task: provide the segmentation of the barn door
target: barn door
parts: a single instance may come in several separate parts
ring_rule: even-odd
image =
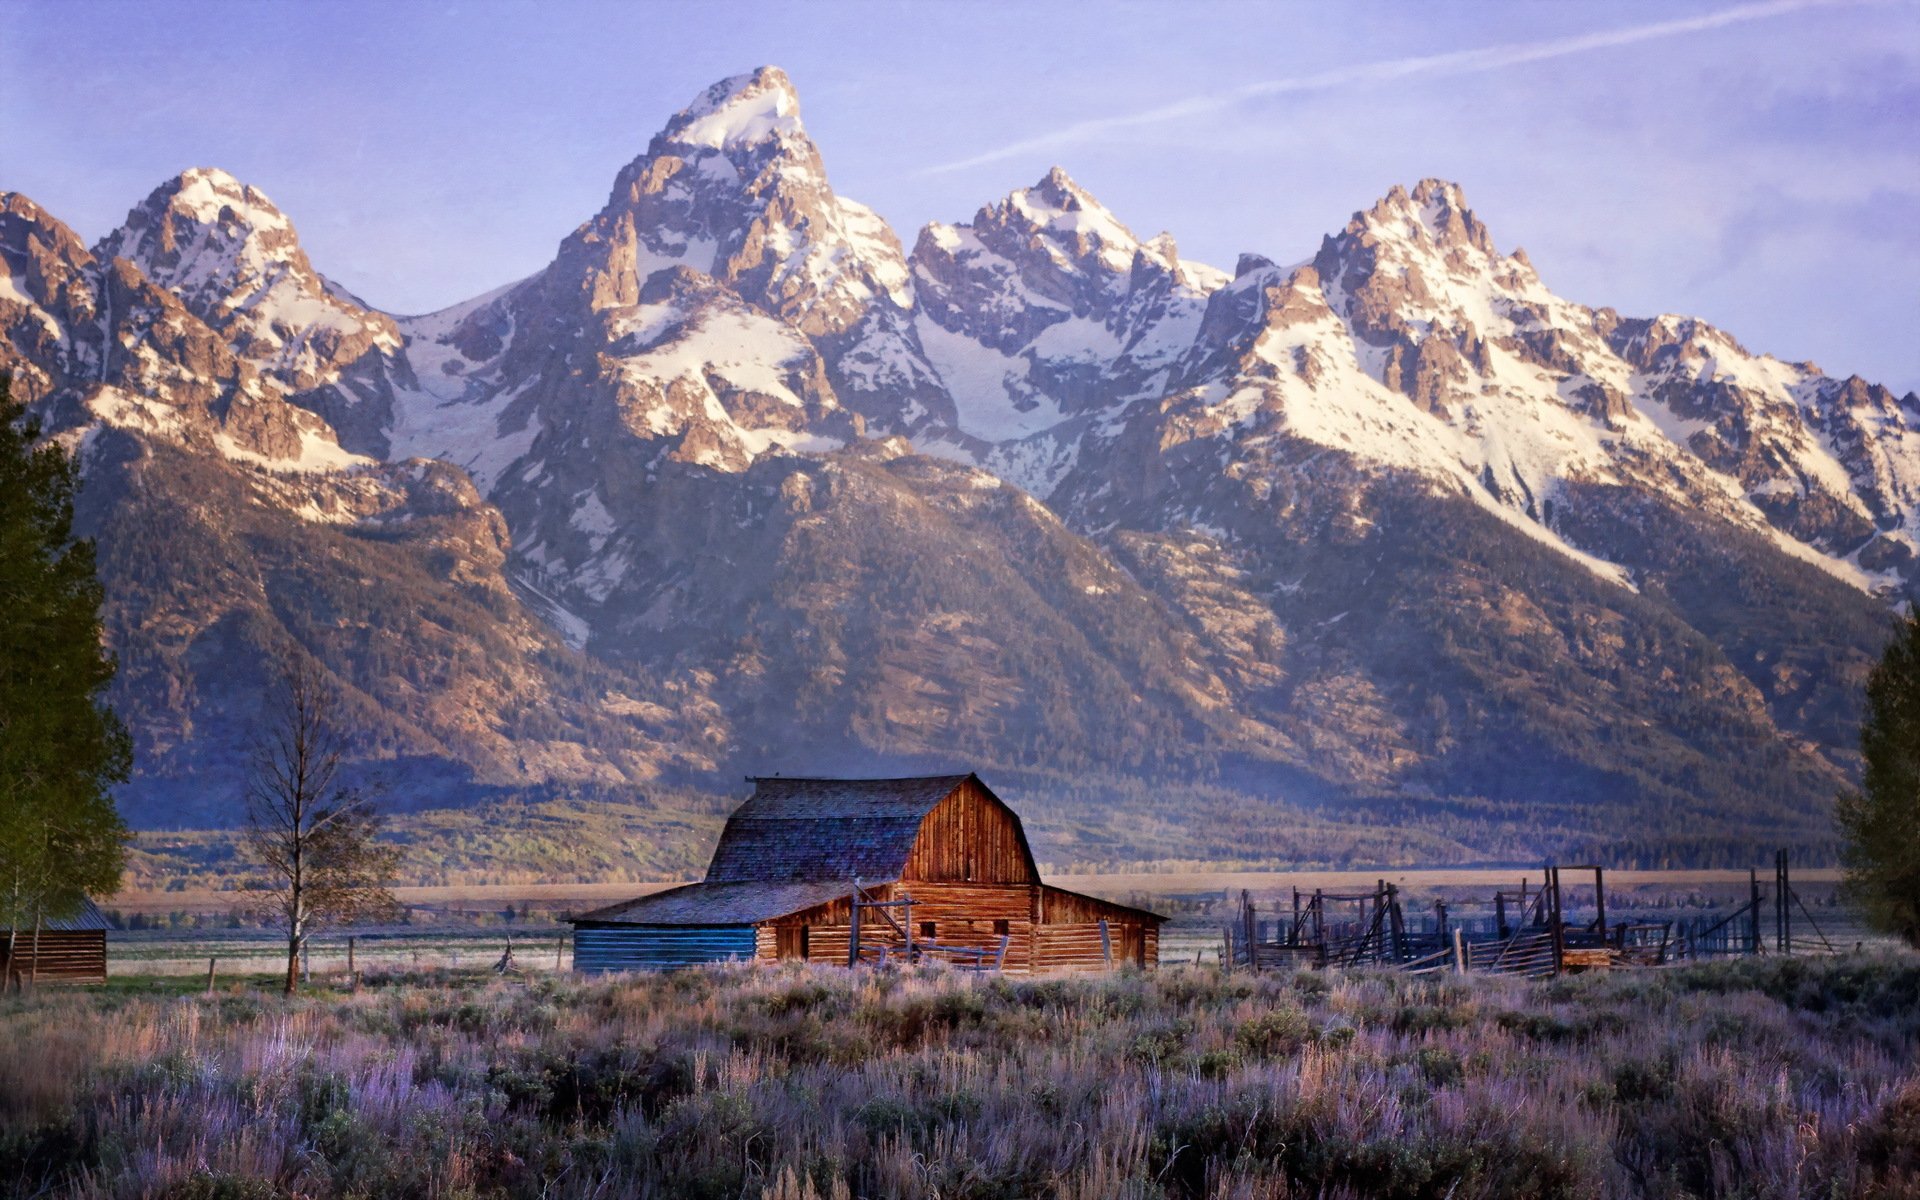
[[[1117,948],[1116,963],[1126,963],[1145,967],[1144,953],[1145,941],[1142,926],[1128,924],[1120,927],[1119,945]]]
[[[805,926],[793,925],[783,925],[775,927],[776,947],[776,957],[781,960],[804,960],[807,955],[807,930]]]

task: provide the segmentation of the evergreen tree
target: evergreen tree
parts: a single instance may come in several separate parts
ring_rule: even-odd
[[[9,380],[0,375],[0,926],[8,929],[7,960],[15,973],[24,970],[15,951],[20,934],[79,911],[87,898],[116,890],[124,865],[125,830],[109,790],[128,776],[131,742],[119,719],[99,698],[115,673],[115,661],[103,648],[100,612],[103,594],[95,573],[93,545],[72,535],[77,469],[60,446],[39,441],[39,425],[10,394]]]
[[[1845,837],[1846,891],[1873,927],[1900,937],[1909,945],[1920,949],[1920,608],[1909,615],[1868,679],[1861,745],[1865,765],[1862,791],[1842,795],[1836,815]]]

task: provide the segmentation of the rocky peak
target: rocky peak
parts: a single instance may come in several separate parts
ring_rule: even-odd
[[[1424,179],[1410,192],[1397,185],[1370,209],[1356,213],[1341,233],[1326,238],[1313,263],[1326,285],[1329,300],[1363,342],[1399,355],[1411,354],[1419,343],[1437,333],[1460,345],[1474,345],[1487,336],[1512,334],[1523,310],[1535,314],[1518,322],[1529,326],[1555,323],[1544,314],[1559,304],[1543,287],[1527,261],[1499,255],[1485,225],[1472,213],[1459,186],[1439,179]],[[1566,371],[1580,370],[1577,356],[1562,346],[1518,351]]]
[[[670,120],[658,138],[662,144],[727,151],[760,145],[772,140],[805,139],[798,96],[786,74],[779,67],[767,66],[715,83]]]
[[[1754,357],[1727,333],[1699,319],[1673,314],[1663,314],[1654,318],[1617,320],[1610,328],[1610,340],[1616,353],[1639,370],[1686,368],[1696,371],[1704,367],[1710,375],[1718,358],[1748,359]]]
[[[1397,183],[1372,208],[1355,214],[1342,236],[1360,240],[1402,242],[1418,248],[1435,248],[1445,251],[1471,248],[1490,258],[1498,255],[1487,228],[1467,206],[1463,191],[1457,184],[1429,177],[1419,182],[1410,194]]]
[[[899,242],[872,210],[833,194],[817,149],[801,125],[798,99],[788,78],[778,68],[765,67],[715,84],[669,120],[642,155],[621,171],[606,207],[563,245],[559,280],[566,291],[579,286],[591,308],[632,304],[650,275],[679,265],[712,275],[750,302],[817,335],[839,335],[859,324],[876,302],[908,305],[907,270]]]
[[[1239,256],[1234,274],[1236,280],[1254,272],[1272,268],[1276,265],[1271,259],[1256,253],[1244,252]]]
[[[1417,291],[1424,284],[1437,284],[1447,277],[1513,285],[1535,281],[1530,263],[1523,258],[1509,259],[1499,254],[1484,223],[1468,208],[1461,188],[1455,184],[1432,178],[1422,180],[1410,194],[1398,184],[1370,208],[1356,213],[1341,232],[1325,239],[1315,263],[1328,279],[1339,279],[1344,290],[1354,293],[1382,273],[1405,279],[1410,273],[1421,277],[1406,284]]]
[[[75,328],[93,324],[98,301],[91,278],[92,256],[74,232],[19,193],[0,193],[0,370],[13,374],[15,398],[36,399],[54,388],[64,374],[89,369],[88,355],[97,349],[72,336]]]
[[[193,168],[155,188],[95,250],[103,258],[124,257],[136,263],[152,280],[172,290],[203,319],[212,315],[238,291],[252,273],[293,270],[311,272],[291,223],[264,193],[215,168]]]
[[[1006,199],[981,207],[968,225],[930,224],[923,230],[912,257],[920,303],[945,327],[979,326],[966,331],[1002,352],[1012,352],[1047,327],[1073,316],[1105,323],[1137,290],[1163,291],[1172,286],[1197,293],[1167,233],[1144,243],[1058,166],[1032,186],[1014,191]],[[992,321],[976,320],[984,312]]]
[[[95,250],[102,259],[125,258],[230,342],[234,350],[291,391],[302,391],[330,381],[346,365],[375,346],[397,350],[401,339],[390,317],[370,311],[314,270],[301,246],[294,225],[262,191],[216,168],[193,168],[156,188]]]
[[[52,307],[61,304],[63,297],[69,299],[81,272],[93,264],[93,257],[73,231],[23,194],[0,192],[0,310],[10,305]]]
[[[36,241],[61,251],[63,257],[78,261],[89,257],[87,250],[68,226],[54,218],[29,197],[16,192],[0,192],[0,260],[6,263],[12,275],[19,276],[32,242]]]
[[[1002,203],[984,208],[974,221],[975,231],[995,230],[1007,237],[1021,237],[1032,247],[1046,253],[1053,266],[1108,276],[1117,282],[1125,281],[1136,253],[1144,244],[1100,202],[1078,185],[1057,165],[1032,187],[1015,191]]]

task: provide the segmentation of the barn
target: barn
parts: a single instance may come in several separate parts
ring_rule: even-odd
[[[26,927],[9,937],[9,930],[0,927],[0,981],[33,979],[36,983],[57,982],[104,982],[107,976],[106,943],[107,922],[92,901],[85,900],[81,909],[71,917],[43,919],[38,932]],[[14,949],[10,960],[8,950],[10,939]]]
[[[728,819],[704,880],[573,917],[575,969],[585,973],[667,969],[732,959],[832,963],[941,960],[1022,975],[1156,965],[1161,916],[1042,883],[1018,816],[974,774],[900,779],[756,778],[754,794]]]

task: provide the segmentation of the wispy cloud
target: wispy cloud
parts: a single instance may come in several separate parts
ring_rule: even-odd
[[[1719,29],[1725,27],[1848,2],[1844,0],[1773,0],[1769,2],[1740,5],[1696,16],[1535,42],[1514,43],[1344,67],[1314,74],[1261,81],[1229,90],[1198,95],[1144,111],[1084,121],[959,160],[922,169],[921,175],[948,173],[1154,125],[1217,113],[1256,99],[1416,79],[1482,73],[1535,62]]]

